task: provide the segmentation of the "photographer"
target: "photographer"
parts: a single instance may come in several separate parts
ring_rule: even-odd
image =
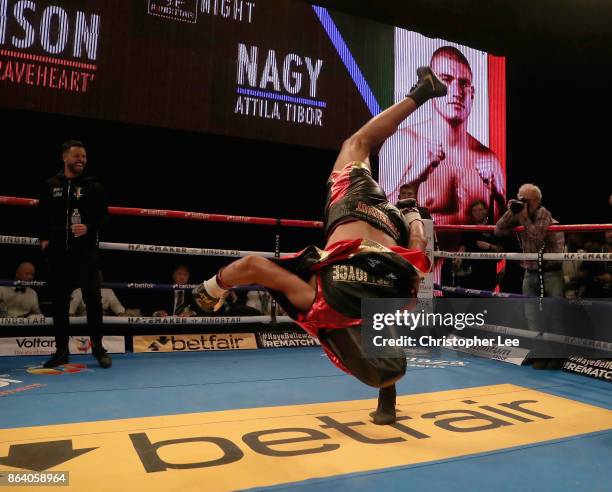
[[[525,227],[524,231],[518,233],[522,251],[526,253],[536,253],[543,249],[543,253],[562,253],[564,249],[564,233],[548,233],[548,227],[556,222],[549,211],[541,205],[542,194],[539,188],[532,184],[524,184],[518,189],[518,199],[509,201],[508,211],[500,218],[495,227],[495,236],[502,236],[510,234],[513,228],[520,225]],[[544,289],[544,296],[564,297],[564,280],[560,261],[545,261],[543,265]],[[522,290],[523,294],[533,296],[539,296],[539,277],[537,261],[522,261],[521,264],[525,271]]]
[[[541,205],[542,194],[539,188],[532,184],[524,184],[518,189],[517,199],[510,200],[505,214],[500,218],[495,227],[495,236],[511,235],[513,227],[524,226],[524,230],[518,233],[519,239],[523,253],[562,253],[564,249],[564,235],[560,232],[548,232],[548,227],[556,222],[549,211]],[[522,294],[530,296],[540,296],[540,282],[541,278],[545,297],[564,297],[564,282],[561,261],[544,261],[542,265],[538,265],[538,261],[529,261],[525,260],[520,263],[525,270],[522,286]],[[534,368],[557,368],[560,360],[552,359],[548,361],[542,359],[533,361]],[[526,309],[527,320],[530,329],[539,331],[536,320],[536,316],[532,309]]]

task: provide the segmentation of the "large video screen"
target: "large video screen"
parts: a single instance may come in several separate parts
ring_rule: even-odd
[[[380,181],[391,202],[397,201],[401,188],[405,188],[406,192],[417,196],[419,205],[427,208],[437,224],[468,224],[474,221],[471,212],[473,205],[480,202],[490,213],[491,219],[496,219],[505,208],[505,60],[468,47],[438,39],[431,39],[403,29],[395,29],[394,101],[399,101],[409,92],[416,79],[416,67],[428,64],[447,85],[449,93],[444,97],[434,99],[421,107],[402,124],[394,136],[385,143],[380,152]]]
[[[286,0],[103,0],[0,0],[0,106],[288,143],[327,148],[338,148],[342,141],[372,116],[391,104],[412,81],[417,59],[411,54],[427,50],[432,41],[410,32],[402,43],[398,30],[390,26],[334,12],[308,3]],[[473,110],[470,123],[484,128],[490,115],[485,106]],[[477,72],[476,83],[486,85],[486,74]],[[473,71],[488,66],[482,59]],[[479,87],[476,98],[486,97]],[[398,178],[389,176],[389,187]]]

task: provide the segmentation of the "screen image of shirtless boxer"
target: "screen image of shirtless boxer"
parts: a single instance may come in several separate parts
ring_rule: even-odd
[[[414,81],[410,73],[411,67],[420,64],[428,64],[448,87],[448,95],[436,100],[398,130],[394,136],[385,143],[380,152],[380,182],[392,204],[397,200],[400,186],[410,184],[417,186],[418,205],[428,208],[436,224],[469,224],[470,204],[480,199],[492,207],[496,219],[505,208],[505,165],[490,147],[490,99],[488,79],[490,55],[483,52],[441,40],[433,40],[412,32],[396,28],[395,47],[395,100],[405,97]]]

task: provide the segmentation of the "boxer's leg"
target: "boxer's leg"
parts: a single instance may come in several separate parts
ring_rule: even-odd
[[[371,152],[379,147],[396,132],[400,124],[421,105],[431,98],[443,96],[447,94],[447,88],[436,76],[429,67],[421,67],[417,70],[418,82],[405,99],[393,105],[370,120],[343,143],[342,147],[334,166],[333,171],[341,171],[346,164],[355,161],[360,161],[368,163],[368,159]]]
[[[315,287],[289,271],[276,264],[269,259],[254,255],[250,255],[233,262],[224,268],[215,276],[198,286],[193,292],[196,300],[202,309],[209,312],[213,311],[214,307],[230,288],[239,285],[258,284],[275,291],[281,292],[298,311],[307,312],[314,301],[316,292]]]
[[[373,418],[373,422],[378,425],[388,425],[394,423],[396,420],[396,388],[395,384],[393,384],[379,389],[378,403],[376,411],[369,415]]]
[[[320,329],[318,335],[320,340],[357,379],[370,386],[380,388],[391,385],[401,378],[406,373],[406,358],[403,350],[398,347],[390,347],[385,349],[385,353],[381,353],[379,357],[373,357],[364,351],[361,340],[362,332],[361,325],[338,329]]]

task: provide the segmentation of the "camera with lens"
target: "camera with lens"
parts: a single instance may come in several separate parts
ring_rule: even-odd
[[[513,214],[521,213],[527,204],[527,200],[523,198],[518,198],[520,199],[513,199],[508,202],[508,207]]]

